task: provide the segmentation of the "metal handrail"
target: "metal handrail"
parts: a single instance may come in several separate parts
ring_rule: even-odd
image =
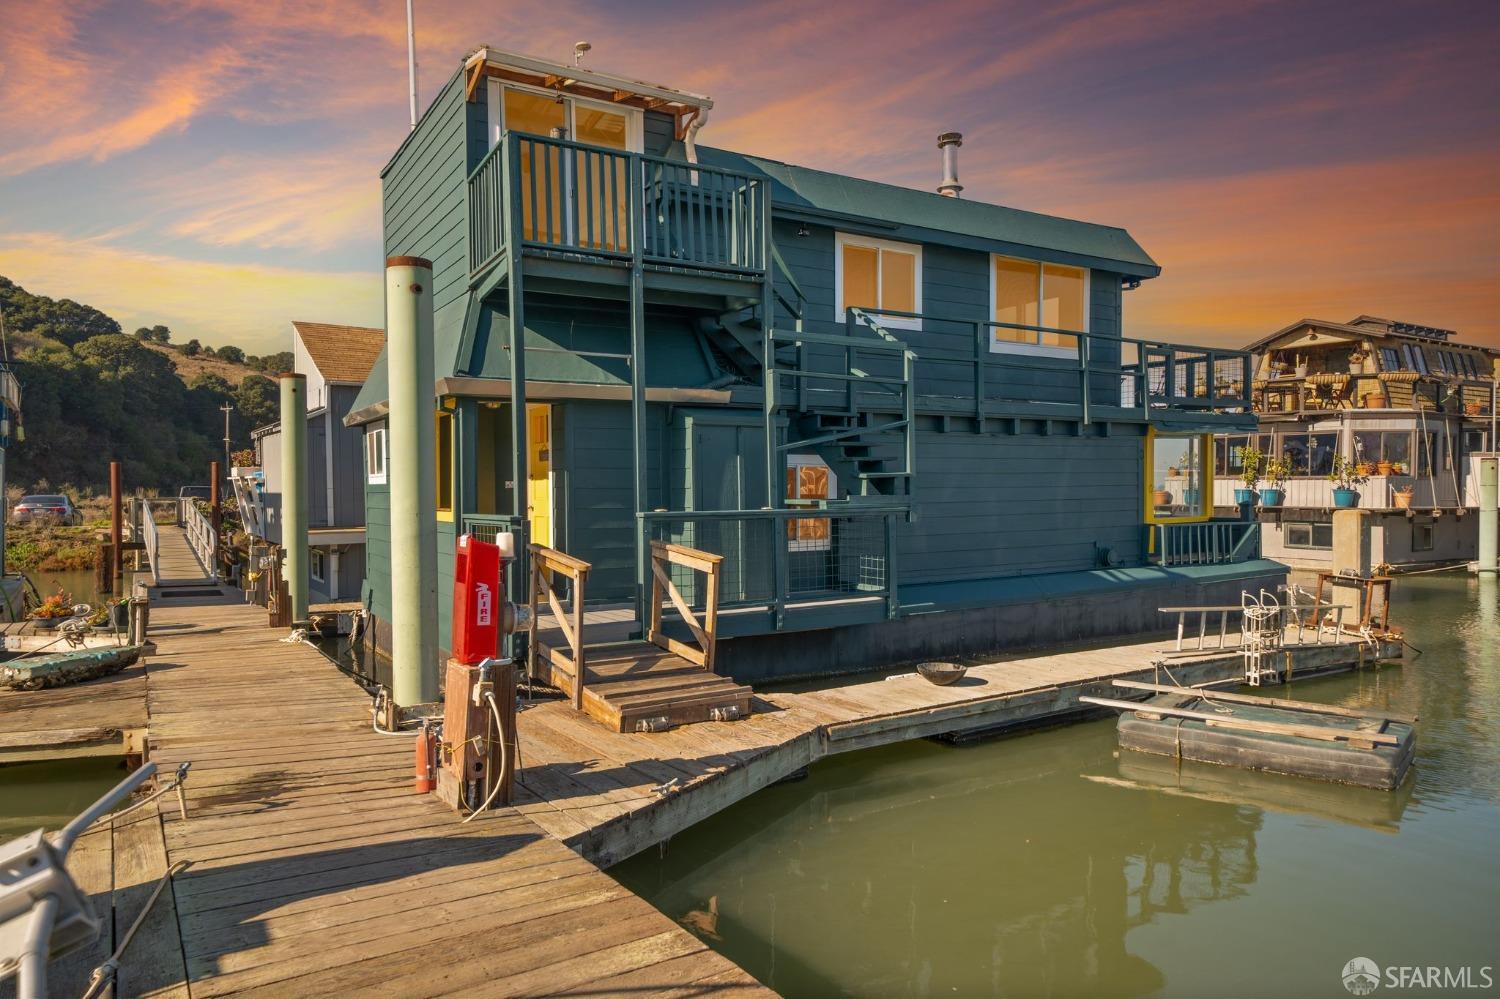
[[[211,521],[193,501],[187,501],[185,513],[185,530],[190,546],[207,573],[211,576],[217,575],[219,541]]]
[[[136,506],[136,512],[141,528],[141,536],[148,562],[149,570],[152,576],[153,584],[160,585],[160,537],[152,506],[148,500],[139,499]]]

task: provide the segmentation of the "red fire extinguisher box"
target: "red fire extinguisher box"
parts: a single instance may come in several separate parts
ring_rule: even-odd
[[[459,536],[456,546],[451,648],[451,658],[469,665],[498,654],[499,627],[501,615],[500,550],[498,545],[475,540],[470,534]]]

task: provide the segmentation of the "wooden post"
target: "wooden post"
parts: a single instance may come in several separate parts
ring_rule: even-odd
[[[221,466],[219,461],[211,461],[210,466],[210,493],[209,502],[211,507],[210,518],[217,550],[222,531],[221,500]]]
[[[117,461],[111,461],[109,468],[111,503],[111,520],[110,535],[111,557],[110,571],[112,580],[120,577],[123,568],[122,543],[123,502],[121,464]]]

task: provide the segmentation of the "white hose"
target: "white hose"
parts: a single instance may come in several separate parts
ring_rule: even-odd
[[[375,697],[372,712],[372,729],[376,734],[388,736],[402,736],[411,737],[417,735],[420,730],[386,730],[379,727],[380,706],[387,698],[386,688],[381,687]]]
[[[501,750],[499,771],[495,785],[483,803],[471,814],[461,821],[464,825],[488,809],[502,788],[508,763],[508,751],[505,731],[493,692],[487,690],[485,697],[489,704],[496,724]]]

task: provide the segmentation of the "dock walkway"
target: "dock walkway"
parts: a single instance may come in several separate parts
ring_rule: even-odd
[[[187,823],[162,802],[166,862],[192,862],[175,880],[174,900],[186,981],[193,998],[241,994],[529,995],[534,994],[766,994],[749,976],[517,812],[506,808],[465,825],[433,797],[413,794],[412,740],[372,732],[368,699],[308,645],[277,642],[261,610],[227,597],[182,599],[153,609],[152,627],[159,649],[151,663],[148,690],[152,758],[166,767],[193,760]]]

